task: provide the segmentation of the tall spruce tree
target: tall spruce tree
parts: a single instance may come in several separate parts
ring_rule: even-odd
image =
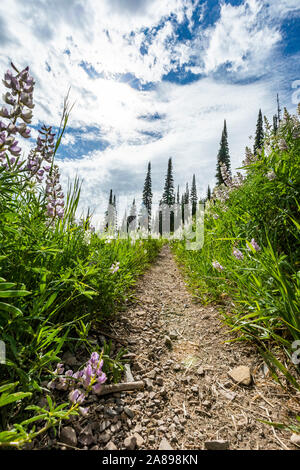
[[[211,189],[209,185],[208,184],[207,193],[207,200],[210,200],[211,198]]]
[[[192,185],[191,189],[191,193],[190,197],[192,208],[192,215],[194,215],[196,214],[197,206],[197,196],[196,181],[195,174],[193,174]]]
[[[173,173],[172,158],[170,157],[168,161],[168,165],[163,194],[160,203],[160,207],[162,204],[165,205],[171,206],[175,203],[175,199],[174,182]],[[167,215],[163,213],[165,208],[161,207],[159,214],[160,218],[159,223],[159,230],[162,235],[163,221]],[[175,212],[171,211],[170,216],[170,231],[173,232],[174,230],[174,213]]]
[[[174,181],[173,175],[172,158],[169,158],[168,163],[167,174],[166,176],[164,189],[162,197],[162,202],[170,206],[175,202]]]
[[[143,190],[143,197],[142,199],[143,203],[147,210],[148,214],[148,230],[150,229],[151,223],[152,203],[152,196],[153,198],[152,190],[151,169],[151,163],[149,162]]]
[[[253,150],[254,155],[256,155],[259,149],[262,149],[263,145],[264,138],[263,123],[263,119],[261,109],[259,109],[258,117],[256,127],[256,132],[254,145]]]
[[[220,143],[220,147],[217,158],[217,171],[216,173],[217,185],[223,184],[224,182],[221,172],[220,166],[222,163],[225,164],[229,172],[230,172],[230,158],[228,142],[228,138],[226,120],[224,120],[224,125],[223,129]]]

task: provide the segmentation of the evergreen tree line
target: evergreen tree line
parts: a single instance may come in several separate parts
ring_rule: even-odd
[[[170,231],[173,232],[178,228],[174,222],[180,220],[184,225],[189,215],[196,215],[197,204],[211,199],[212,193],[210,186],[208,184],[206,196],[202,199],[198,200],[195,174],[193,174],[191,188],[187,182],[185,190],[180,197],[179,184],[175,195],[172,157],[168,158],[167,172],[165,178],[163,193],[159,203],[159,209],[153,220],[152,207],[153,194],[152,189],[151,162],[148,163],[147,171],[143,188],[142,197],[142,205],[138,215],[137,210],[135,198],[134,198],[128,215],[126,210],[121,225],[122,231],[134,230],[142,227],[149,231],[153,229],[162,233],[162,225],[164,208],[173,206],[176,208],[170,212]],[[225,184],[220,167],[224,164],[231,175],[231,166],[226,119],[224,122],[217,158],[216,176],[217,186]],[[105,228],[113,227],[117,231],[117,220],[116,197],[110,189],[108,209],[105,214],[106,221]],[[264,137],[262,110],[259,108],[253,149],[253,153],[258,156],[263,145]],[[281,111],[277,94],[277,112],[273,117],[273,132],[276,133],[281,119]],[[175,217],[174,210],[177,212]]]

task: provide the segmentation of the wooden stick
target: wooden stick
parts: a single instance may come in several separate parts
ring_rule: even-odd
[[[144,382],[142,381],[137,381],[135,382],[127,382],[115,384],[107,385],[103,385],[100,390],[97,394],[99,396],[108,394],[113,393],[125,391],[140,390],[144,388]]]

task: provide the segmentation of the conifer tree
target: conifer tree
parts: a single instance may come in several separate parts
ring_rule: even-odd
[[[150,229],[152,208],[152,196],[153,198],[152,190],[151,169],[151,164],[149,161],[148,166],[148,168],[143,191],[143,203],[148,213],[148,230]]]
[[[184,202],[185,204],[189,204],[190,200],[189,187],[188,183],[186,183],[186,190],[184,196]]]
[[[161,201],[160,202],[160,207],[162,204],[165,205],[171,206],[175,203],[175,199],[174,182],[173,175],[172,158],[169,158],[167,172],[166,176],[164,189]],[[159,213],[160,219],[159,224],[160,230],[161,235],[162,233],[162,223],[166,216],[163,212],[163,208],[161,208]],[[171,211],[170,216],[170,231],[173,232],[174,230],[174,213],[175,212]]]
[[[211,189],[209,185],[208,184],[207,193],[207,200],[210,200],[211,198]]]
[[[259,109],[259,112],[256,127],[256,132],[254,145],[253,152],[255,156],[260,148],[261,150],[263,146],[264,137],[263,124],[263,119],[261,109]]]
[[[217,181],[217,185],[224,183],[223,177],[222,176],[220,166],[222,163],[226,165],[227,170],[230,172],[230,159],[228,142],[228,138],[226,120],[224,120],[224,125],[221,138],[220,144],[220,148],[218,153],[217,162],[217,170],[216,175]]]
[[[174,184],[173,173],[172,162],[172,158],[169,158],[168,163],[167,175],[166,176],[164,190],[162,197],[162,202],[170,206],[175,202]]]
[[[197,204],[197,196],[196,181],[195,174],[193,174],[192,185],[190,198],[192,206],[192,215],[194,215],[196,214]]]

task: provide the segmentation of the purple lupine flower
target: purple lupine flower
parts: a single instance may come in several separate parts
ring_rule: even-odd
[[[19,156],[20,152],[21,152],[21,148],[17,146],[18,142],[19,141],[14,141],[14,143],[10,146],[8,150],[15,156]]]
[[[93,352],[91,355],[90,360],[89,362],[94,366],[96,366],[98,364],[99,358],[99,354],[97,352]]]
[[[278,146],[281,151],[284,151],[288,149],[288,147],[286,141],[284,139],[280,139],[278,143]]]
[[[76,389],[72,390],[69,394],[69,399],[72,403],[76,403],[80,395],[80,393],[78,389]]]
[[[89,407],[78,407],[78,410],[81,415],[81,416],[86,417],[88,415],[89,411]]]
[[[212,264],[214,268],[220,272],[224,270],[224,267],[217,261],[213,261]]]
[[[63,374],[64,370],[64,365],[62,363],[58,363],[54,372],[56,374]]]
[[[110,268],[111,273],[113,274],[117,272],[119,270],[120,266],[119,267],[120,262],[116,262],[118,263],[112,265]]]
[[[237,249],[233,249],[233,256],[234,256],[239,260],[243,260],[244,256],[242,252],[241,251]]]
[[[59,178],[60,176],[57,165],[54,165],[51,171],[51,174],[48,175],[46,182],[46,193],[48,202],[47,207],[47,215],[52,218],[56,217],[63,218],[64,214],[64,200],[63,202],[64,197],[63,193],[59,190],[61,187],[59,184]]]
[[[251,244],[254,250],[256,251],[260,251],[261,249],[259,245],[257,243],[253,237],[251,240]]]
[[[13,71],[8,70],[4,75],[3,85],[10,90],[3,95],[3,99],[6,104],[11,107],[10,111],[5,105],[0,110],[0,115],[9,121],[7,125],[1,122],[0,127],[0,131],[5,131],[5,143],[2,142],[3,138],[2,135],[1,141],[5,148],[0,150],[6,151],[14,156],[20,156],[21,148],[17,146],[18,142],[13,139],[12,134],[16,134],[18,132],[23,138],[30,138],[30,131],[26,125],[30,123],[32,118],[33,98],[34,80],[29,74],[29,66],[20,72],[19,72],[13,63],[11,63]],[[19,118],[25,121],[21,124],[16,123]],[[3,165],[7,165],[7,163],[2,162]],[[18,169],[22,169],[20,165]]]

